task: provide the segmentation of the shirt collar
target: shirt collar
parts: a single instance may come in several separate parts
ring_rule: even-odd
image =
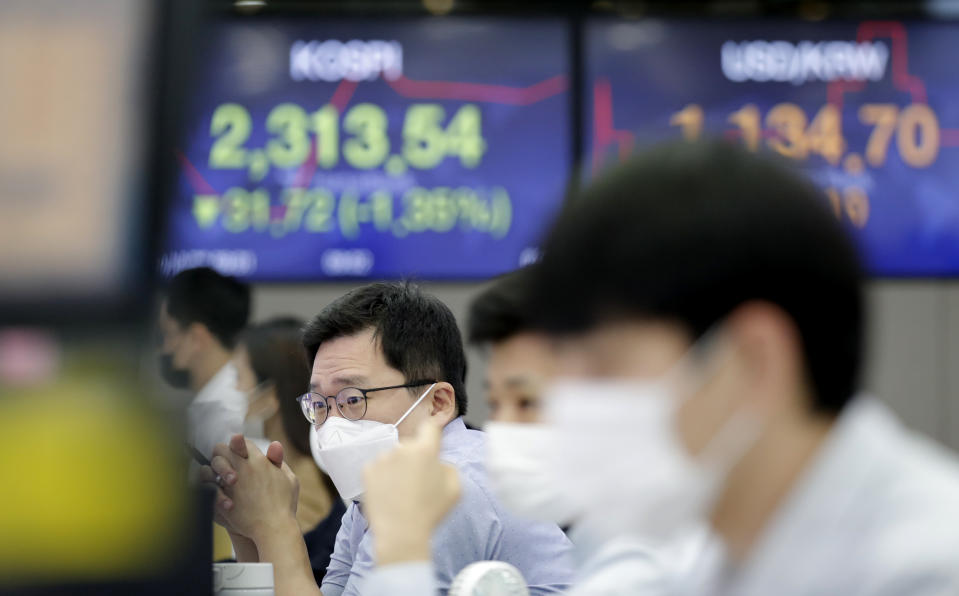
[[[237,373],[233,364],[228,362],[198,391],[192,403],[201,403],[221,400],[224,391],[236,392],[235,386]]]
[[[442,430],[441,443],[441,455],[447,454],[458,447],[458,437],[469,431],[465,425],[464,419],[460,416],[450,421]]]
[[[844,409],[817,455],[800,477],[792,491],[752,550],[753,554],[740,570],[748,576],[753,572],[776,575],[778,565],[787,564],[808,542],[810,529],[839,527],[848,523],[849,516],[868,498],[868,485],[882,453],[893,447],[900,427],[893,413],[875,398],[860,396],[851,401]]]

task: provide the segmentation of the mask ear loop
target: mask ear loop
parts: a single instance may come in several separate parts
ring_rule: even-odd
[[[252,389],[246,393],[247,398],[248,410],[250,406],[258,401],[262,395],[264,391],[274,386],[274,381],[271,379],[266,379],[259,383]],[[280,410],[278,405],[270,414],[270,418]]]
[[[733,413],[695,459],[700,467],[714,474],[726,474],[730,469],[758,438],[762,430],[761,421],[753,414],[739,410]],[[680,394],[683,401],[708,383],[731,357],[729,351],[721,345],[722,329],[718,324],[709,329],[667,374],[668,382],[680,388]]]
[[[260,395],[264,391],[268,388],[273,385],[273,379],[266,379],[258,383],[251,389],[246,392],[249,402],[253,400],[249,398],[254,398]]]
[[[728,474],[732,468],[758,440],[763,430],[762,422],[756,415],[746,412],[738,411],[733,413],[723,426],[709,442],[695,459],[699,465],[715,474],[724,475]]]
[[[727,352],[722,346],[721,340],[723,333],[721,327],[717,324],[706,331],[670,369],[663,377],[664,382],[675,389],[682,402],[701,389],[716,375],[729,357]]]
[[[425,398],[429,393],[436,385],[437,383],[433,382],[429,387],[400,418],[397,422],[393,424],[394,428],[398,427],[409,415]]]

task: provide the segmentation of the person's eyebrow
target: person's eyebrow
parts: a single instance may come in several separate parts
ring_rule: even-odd
[[[507,387],[514,388],[529,388],[538,385],[539,379],[532,375],[518,375],[507,378],[504,383]]]
[[[361,375],[349,375],[347,376],[342,376],[334,377],[331,382],[334,386],[341,387],[352,387],[363,388],[367,383],[366,377]]]
[[[329,385],[342,388],[349,387],[363,388],[366,383],[366,377],[359,375],[350,375],[348,376],[338,376],[331,379]],[[317,392],[318,384],[311,380],[309,387],[311,392],[315,393]]]

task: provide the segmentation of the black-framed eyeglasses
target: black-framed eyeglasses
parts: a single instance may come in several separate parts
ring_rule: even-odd
[[[325,396],[315,392],[311,392],[301,395],[298,399],[303,413],[307,420],[316,426],[322,425],[328,417],[330,409],[329,400],[333,399],[339,414],[344,418],[353,421],[362,419],[366,415],[368,394],[392,389],[411,388],[437,383],[433,380],[418,380],[405,384],[365,389],[353,387],[346,387],[337,392],[335,396]]]

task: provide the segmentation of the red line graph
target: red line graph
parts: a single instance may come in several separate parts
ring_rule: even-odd
[[[857,30],[857,41],[861,43],[883,37],[888,37],[892,40],[891,60],[892,82],[897,89],[909,93],[914,103],[927,103],[927,94],[925,84],[921,78],[910,73],[908,65],[908,34],[902,23],[891,21],[869,21],[860,24]],[[865,81],[846,81],[838,80],[830,83],[827,88],[827,101],[841,110],[843,103],[843,97],[846,92],[859,92],[865,88]],[[959,129],[941,128],[940,133],[940,147],[959,147]]]
[[[913,103],[927,103],[926,87],[922,79],[910,73],[908,65],[908,34],[902,23],[891,21],[868,21],[860,24],[857,29],[857,39],[859,43],[887,36],[892,40],[891,61],[892,82],[897,89],[910,93]],[[607,147],[616,142],[621,159],[635,141],[632,131],[614,129],[614,123],[611,85],[607,79],[598,79],[594,85],[594,112],[593,116],[594,130],[594,150],[592,158],[594,170],[601,165],[602,155]],[[836,80],[827,84],[827,102],[841,110],[845,93],[862,91],[867,83],[863,81]],[[959,147],[959,129],[940,128],[939,147]],[[742,136],[742,131],[735,129],[724,131],[724,139],[735,139]],[[761,129],[761,138],[779,137],[777,130]]]
[[[310,142],[310,150],[306,159],[296,172],[292,186],[294,188],[307,188],[316,170],[318,159],[319,148],[316,139],[312,138]]]
[[[566,75],[558,75],[529,86],[520,88],[498,85],[458,82],[414,80],[402,76],[392,81],[387,81],[391,88],[400,95],[408,98],[425,99],[449,99],[526,106],[546,99],[564,92],[568,89],[568,79]]]
[[[889,37],[892,41],[891,67],[893,84],[896,88],[910,93],[913,101],[917,103],[926,103],[927,99],[925,85],[921,79],[909,73],[908,62],[908,42],[906,29],[901,23],[892,21],[868,21],[860,24],[857,29],[857,41],[861,43],[881,37]],[[827,90],[827,101],[841,109],[843,104],[843,94],[848,91],[861,91],[865,85],[865,81],[849,81],[837,80],[829,83]]]
[[[632,148],[635,140],[633,132],[614,129],[612,90],[608,79],[603,78],[596,81],[593,91],[593,126],[594,148],[592,163],[594,173],[602,164],[602,160],[604,149],[615,142],[618,146],[618,151],[621,160],[628,155]]]
[[[300,166],[295,175],[294,181],[291,186],[294,188],[307,188],[309,185],[316,171],[319,155],[319,147],[315,136],[310,138],[310,149],[309,154],[305,162]],[[337,109],[338,113],[342,113],[352,97],[358,85],[358,82],[342,80],[337,86],[331,98],[329,103]]]
[[[959,129],[940,129],[940,147],[959,147]]]
[[[358,82],[342,80],[338,85],[329,103],[336,107],[338,112],[342,113],[349,102],[358,85]]]
[[[199,194],[214,195],[218,194],[193,164],[189,160],[181,150],[177,149],[175,152],[178,160],[195,193]]]

